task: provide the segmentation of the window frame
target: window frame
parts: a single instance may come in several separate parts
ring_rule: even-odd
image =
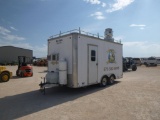
[[[93,62],[97,61],[96,60],[96,50],[91,50],[90,56],[91,58],[89,59]]]

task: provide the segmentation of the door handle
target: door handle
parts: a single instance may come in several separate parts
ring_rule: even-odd
[[[98,63],[95,64],[98,65]]]

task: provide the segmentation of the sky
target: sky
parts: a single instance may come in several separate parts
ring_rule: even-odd
[[[149,57],[151,56],[160,57],[160,12],[160,0],[0,0],[0,46],[7,46],[9,45],[29,49],[33,50],[33,55],[36,57],[46,57],[48,48],[47,47],[47,41],[50,36],[57,34],[61,31],[61,32],[65,32],[71,30],[80,28],[84,31],[96,34],[98,33],[102,36],[104,36],[104,30],[107,28],[113,28],[113,36],[115,40],[121,40],[123,47],[123,57]]]

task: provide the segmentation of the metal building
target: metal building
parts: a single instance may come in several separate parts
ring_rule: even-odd
[[[33,57],[33,51],[28,49],[20,48],[12,46],[1,46],[0,49],[0,64],[9,64],[14,62],[18,62],[18,56],[25,56],[31,58]]]

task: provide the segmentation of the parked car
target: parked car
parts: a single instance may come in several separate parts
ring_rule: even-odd
[[[147,59],[148,58],[139,58],[141,59],[141,63],[144,65],[146,65]]]
[[[157,64],[160,64],[160,58],[157,58]]]
[[[134,63],[137,65],[142,65],[141,59],[139,58],[133,58]]]
[[[157,59],[154,57],[149,57],[146,62],[146,66],[157,66]]]

